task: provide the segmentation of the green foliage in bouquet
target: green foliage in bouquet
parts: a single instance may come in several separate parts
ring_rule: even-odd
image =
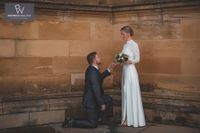
[[[127,55],[123,53],[120,53],[116,55],[115,58],[117,62],[122,63],[126,61],[128,61],[128,55]]]

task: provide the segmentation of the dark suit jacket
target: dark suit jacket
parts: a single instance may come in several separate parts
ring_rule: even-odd
[[[110,72],[107,70],[106,70],[102,73],[99,72],[94,66],[90,65],[87,69],[85,75],[85,88],[83,98],[83,103],[84,107],[89,108],[97,109],[103,104],[105,104],[105,102],[103,98],[104,96],[104,91],[102,87],[103,81],[104,78],[110,75]]]

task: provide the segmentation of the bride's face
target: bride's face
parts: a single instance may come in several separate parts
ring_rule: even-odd
[[[130,34],[126,32],[122,31],[121,32],[121,36],[124,41],[126,41],[130,38]]]

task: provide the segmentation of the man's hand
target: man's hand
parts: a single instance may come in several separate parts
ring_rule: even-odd
[[[106,107],[106,105],[104,104],[102,106],[101,104],[101,109],[99,110],[104,111],[105,111]]]
[[[111,63],[108,68],[111,72],[115,67],[117,64],[118,63]]]

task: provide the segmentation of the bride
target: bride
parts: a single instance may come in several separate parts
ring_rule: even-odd
[[[122,116],[121,125],[124,126],[131,126],[136,127],[141,126],[145,126],[145,120],[142,102],[141,97],[139,82],[138,75],[135,65],[137,63],[140,61],[140,55],[138,46],[136,42],[132,40],[133,32],[132,28],[129,26],[123,26],[120,31],[121,33],[122,39],[126,42],[123,47],[122,53],[128,55],[128,61],[127,61],[123,63],[122,80],[122,89]]]

